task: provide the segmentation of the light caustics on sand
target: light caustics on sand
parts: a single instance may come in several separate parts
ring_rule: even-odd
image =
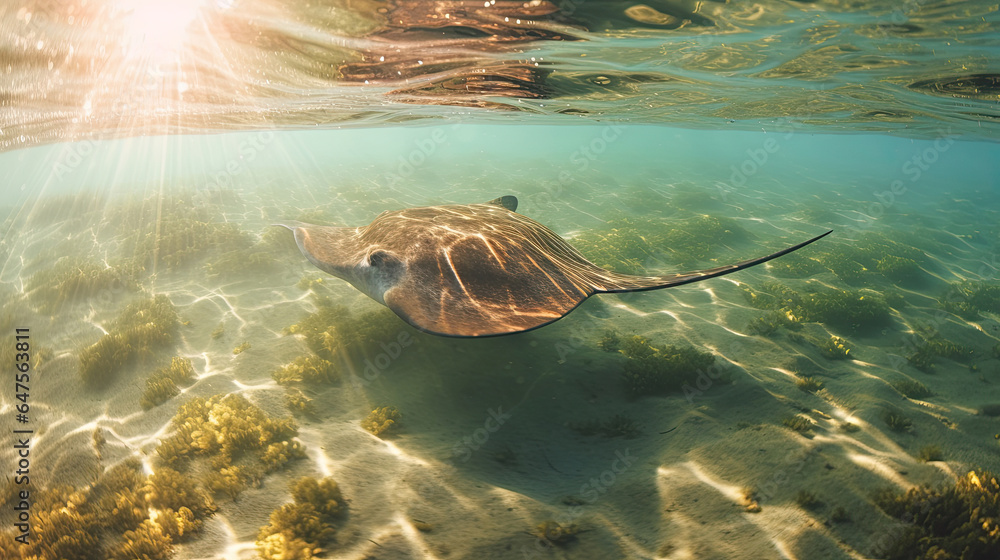
[[[657,469],[657,485],[663,501],[670,495],[675,485],[697,483],[713,490],[728,502],[738,505],[745,505],[745,496],[741,489],[714,477],[694,461],[687,461],[670,467],[662,466]],[[764,513],[739,513],[738,518],[740,523],[747,523],[759,529],[770,545],[781,557],[789,560],[797,558],[789,549],[787,542],[794,540],[788,533],[791,528],[798,528],[801,524],[799,519],[803,514],[802,510],[782,505],[768,505]],[[695,536],[703,531],[701,524],[682,513],[683,512],[670,512],[669,521],[677,524],[690,535],[682,535],[680,549],[674,551],[670,558],[695,558],[705,550],[692,550],[699,538]],[[714,550],[718,554],[722,550]]]
[[[256,544],[252,541],[244,541],[240,540],[235,529],[229,521],[227,515],[228,512],[223,511],[216,514],[213,521],[219,528],[220,526],[225,538],[225,543],[223,550],[219,556],[220,560],[239,560],[246,558],[256,550]]]
[[[685,322],[675,313],[669,310],[664,309],[651,312],[644,312],[619,301],[611,305],[613,307],[624,310],[639,317],[644,317],[648,315],[659,314],[664,314],[668,316],[673,320],[682,326],[686,326]]]

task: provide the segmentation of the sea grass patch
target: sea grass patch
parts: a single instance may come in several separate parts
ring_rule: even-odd
[[[887,325],[891,321],[890,308],[884,296],[878,292],[866,289],[850,290],[819,288],[812,291],[799,291],[778,282],[765,282],[755,289],[748,286],[743,287],[745,298],[750,305],[759,309],[780,311],[794,321],[819,322],[856,331]]]
[[[884,489],[874,496],[874,503],[889,516],[905,522],[904,530],[894,539],[886,541],[889,547],[881,554],[889,560],[909,560],[917,558],[949,558],[969,560],[993,560],[1000,549],[1000,531],[996,522],[1000,517],[1000,486],[995,475],[988,471],[971,471],[950,486],[942,488],[927,486],[915,487],[900,495],[896,489]]]
[[[115,320],[109,325],[108,332],[96,343],[80,351],[80,375],[86,385],[97,388],[105,386],[112,381],[125,366],[135,361],[149,358],[155,351],[166,348],[174,343],[179,322],[175,308],[167,296],[162,294],[152,298],[136,301],[126,306]]]

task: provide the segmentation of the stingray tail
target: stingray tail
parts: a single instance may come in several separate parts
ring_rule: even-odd
[[[287,220],[270,224],[271,227],[284,227],[294,232],[296,228],[303,227],[311,225],[306,223],[292,220]]]
[[[696,271],[664,276],[634,276],[618,274],[613,274],[606,278],[597,279],[594,287],[597,292],[612,293],[653,290],[682,285],[709,279],[729,274],[761,264],[790,253],[802,248],[832,233],[832,229],[811,239],[771,254],[761,257],[729,265]]]

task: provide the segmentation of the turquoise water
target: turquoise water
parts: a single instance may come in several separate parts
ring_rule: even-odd
[[[1,184],[0,272],[4,364],[29,371],[22,384],[0,392],[3,421],[0,550],[4,558],[601,558],[916,558],[928,551],[921,523],[890,498],[929,484],[928,513],[960,520],[932,535],[947,557],[993,558],[1000,549],[995,533],[1000,399],[1000,153],[997,147],[996,5],[974,2],[911,2],[888,8],[838,2],[505,3],[403,2],[280,4],[179,1],[169,13],[145,3],[25,4],[0,8]],[[363,227],[382,212],[422,206],[476,204],[507,195],[518,197],[518,212],[552,229],[598,265],[630,274],[666,274],[714,267],[768,254],[832,229],[833,234],[789,256],[728,276],[665,290],[594,296],[564,318],[538,330],[490,339],[452,339],[422,333],[345,282],[312,267],[277,221]],[[956,489],[958,507],[943,513],[939,494]],[[24,434],[31,440],[25,466],[16,446]],[[973,512],[968,495],[986,503]]]

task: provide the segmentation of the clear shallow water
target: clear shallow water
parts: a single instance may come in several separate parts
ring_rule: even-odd
[[[1000,154],[993,140],[996,102],[989,75],[996,9],[987,4],[914,3],[882,12],[839,3],[652,4],[662,15],[612,4],[568,5],[524,35],[480,14],[461,31],[387,25],[390,5],[286,7],[237,3],[197,4],[184,35],[160,13],[101,4],[4,7],[0,23],[11,68],[3,99],[0,285],[5,329],[28,325],[34,346],[32,478],[36,532],[50,506],[99,534],[108,553],[136,523],[95,529],[69,514],[99,504],[110,469],[138,459],[140,478],[166,471],[159,448],[180,429],[170,420],[196,398],[239,394],[272,418],[294,418],[305,456],[263,473],[253,449],[237,459],[239,492],[210,476],[215,466],[204,456],[179,470],[213,495],[217,510],[184,539],[174,536],[176,558],[250,558],[275,506],[293,501],[287,484],[300,476],[335,478],[347,502],[345,515],[327,522],[338,534],[321,545],[337,558],[821,558],[886,557],[908,528],[872,503],[877,489],[950,483],[973,469],[997,470],[997,420],[982,407],[1000,402],[1000,311],[985,301],[976,313],[953,306],[963,280],[996,285],[1000,268]],[[450,340],[418,333],[355,289],[314,269],[268,225],[287,218],[342,225],[365,225],[382,211],[422,205],[479,203],[508,193],[520,198],[519,212],[554,229],[596,260],[663,273],[714,266],[764,254],[833,228],[821,242],[792,257],[713,281],[651,293],[597,296],[558,322],[537,331],[491,340]],[[137,356],[96,385],[83,373],[87,351],[108,336],[126,305],[156,294],[168,296],[180,319],[173,342]],[[712,353],[715,367],[662,395],[635,395],[624,376],[629,359],[598,344],[608,330]],[[764,334],[753,323],[771,315],[748,298],[777,282],[801,294],[840,292],[888,301],[887,317],[873,325],[813,316]],[[286,329],[328,305],[347,306],[333,379],[280,385],[273,374],[316,348]],[[194,377],[158,406],[142,406],[148,379],[174,357],[190,359]],[[447,56],[433,71],[380,66],[371,57],[405,41],[407,56]],[[453,88],[485,61],[521,68],[486,88]],[[402,423],[380,439],[361,428],[361,420],[381,405],[397,407]],[[926,341],[949,341],[960,350],[919,369],[911,358]],[[548,520],[579,529],[574,541],[539,540],[538,526]],[[821,347],[833,335],[847,340],[852,359],[830,359]],[[12,553],[12,508],[3,507],[1,550]],[[912,425],[898,432],[885,421],[885,410],[898,410]],[[40,497],[56,484],[72,485],[81,497]],[[137,25],[151,19],[166,33],[137,39]],[[900,380],[924,383],[932,395],[902,394]],[[808,438],[786,427],[790,416],[812,425]],[[497,48],[472,28],[489,30],[511,47]],[[9,418],[19,401],[2,391],[2,413]],[[698,10],[687,25],[661,16]],[[941,460],[920,461],[927,446],[938,446]],[[811,393],[796,384],[807,377],[824,384]],[[432,96],[398,90],[433,84]],[[15,464],[10,446],[2,446],[2,465]],[[546,73],[530,75],[534,55]],[[168,61],[148,78],[155,57]],[[849,261],[873,258],[860,272]]]
[[[148,137],[40,146],[0,154],[11,194],[4,221],[2,284],[5,322],[29,325],[43,358],[33,388],[34,421],[46,432],[34,442],[37,481],[87,487],[98,473],[133,456],[153,472],[163,471],[157,448],[175,432],[169,421],[191,399],[238,393],[276,418],[290,415],[272,373],[310,351],[304,339],[284,333],[329,298],[385,330],[341,356],[336,381],[302,386],[315,412],[294,417],[307,456],[247,485],[236,500],[217,493],[215,514],[174,552],[177,558],[249,558],[274,506],[291,500],[286,485],[298,476],[333,476],[350,503],[327,547],[332,557],[358,558],[381,552],[397,558],[460,557],[519,558],[526,554],[565,554],[583,558],[696,556],[742,558],[882,556],[901,526],[871,504],[874,491],[923,483],[943,484],[975,468],[996,470],[995,419],[976,410],[999,400],[998,315],[989,309],[970,319],[942,309],[952,285],[963,280],[996,282],[998,271],[997,149],[993,143],[867,135],[825,135],[774,128],[768,132],[705,131],[654,126],[533,126],[463,125]],[[889,279],[874,269],[849,282],[825,269],[796,279],[770,265],[701,284],[650,293],[597,296],[558,323],[530,333],[486,340],[451,340],[420,334],[345,283],[328,277],[310,289],[299,281],[324,277],[289,246],[267,244],[268,224],[288,218],[361,226],[383,211],[415,205],[485,201],[507,193],[519,196],[520,211],[578,243],[594,232],[609,236],[628,221],[651,236],[663,225],[707,236],[690,225],[701,216],[721,219],[739,235],[710,242],[707,254],[683,263],[670,245],[639,256],[641,268],[664,273],[731,262],[765,253],[831,228],[835,233],[803,254],[824,259],[834,250],[869,246],[873,235],[923,256],[913,277]],[[861,290],[870,297],[895,296],[887,323],[857,329],[821,320],[761,335],[750,324],[767,313],[751,306],[743,290],[760,290],[771,280],[799,290]],[[81,380],[81,355],[108,331],[125,305],[152,293],[168,295],[181,320],[175,343],[125,367],[101,388]],[[608,329],[714,353],[718,370],[684,390],[637,398],[623,385],[623,357],[602,351],[597,343]],[[193,256],[179,263],[143,259],[132,236],[138,232],[173,248],[185,215],[202,224],[231,225],[256,245],[204,245],[198,237],[183,238]],[[130,288],[116,280],[46,293],[37,280],[66,262],[120,270],[123,257],[146,263]],[[178,395],[146,411],[139,405],[147,378],[173,355],[190,359],[196,378]],[[972,359],[939,359],[929,374],[906,361],[927,336],[969,347]],[[403,416],[400,429],[380,440],[359,427],[373,406],[395,406]],[[532,535],[546,519],[579,528],[576,540],[553,548]],[[848,340],[854,360],[830,360],[818,348],[831,334]],[[891,384],[905,378],[924,383],[934,395],[906,401]],[[901,410],[914,424],[904,432],[890,430],[880,414],[889,406]],[[795,413],[815,426],[808,439],[781,425]],[[924,463],[915,458],[928,444],[941,447],[943,461]],[[814,395],[795,386],[800,377],[819,379],[825,387]],[[761,513],[747,513],[743,488],[754,487]],[[616,437],[594,425],[628,419]],[[848,508],[852,522],[829,522],[836,507]],[[820,505],[799,506],[802,491],[816,492]],[[838,428],[844,421],[859,425],[857,433]],[[267,259],[246,260],[263,246]],[[630,245],[617,244],[615,250],[633,256]],[[17,404],[4,394],[5,412]],[[104,542],[121,542],[113,530]]]

